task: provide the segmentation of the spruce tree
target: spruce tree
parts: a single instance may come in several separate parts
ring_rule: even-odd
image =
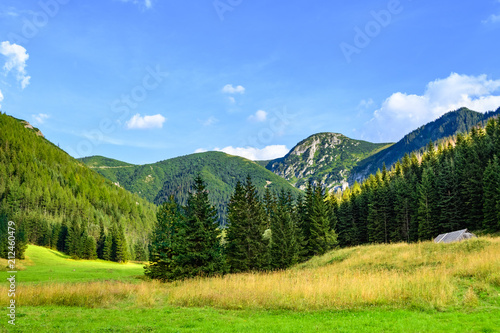
[[[484,192],[483,201],[484,217],[483,228],[491,233],[500,229],[500,167],[497,156],[494,156],[493,160],[490,160],[484,172],[483,183]]]
[[[112,260],[121,263],[128,261],[128,246],[125,237],[123,227],[121,224],[118,226],[114,225],[111,232],[112,236]]]
[[[238,183],[231,198],[228,211],[228,217],[229,225],[227,231],[227,261],[232,272],[240,272],[267,269],[269,264],[268,249],[268,242],[263,236],[267,227],[266,214],[264,206],[258,196],[257,191],[249,175],[244,185]]]
[[[438,200],[436,191],[435,176],[434,171],[431,167],[427,167],[423,172],[421,184],[419,186],[419,206],[418,210],[419,220],[419,226],[418,231],[420,240],[429,240],[437,236],[437,224],[436,222],[438,218],[437,209],[437,202]]]
[[[298,259],[298,250],[297,233],[292,214],[293,214],[293,204],[291,194],[282,190],[279,196],[275,212],[272,216],[271,223],[271,228],[272,234],[270,251],[271,265],[273,269],[285,269],[297,263]]]
[[[102,258],[103,260],[112,261],[113,259],[113,237],[111,233],[111,231],[109,231],[105,238],[103,250],[102,254]]]
[[[180,264],[184,269],[184,277],[201,276],[212,276],[225,273],[225,263],[220,242],[220,232],[217,221],[217,211],[210,203],[206,186],[199,174],[194,181],[194,191],[190,192],[186,209],[186,219],[185,238],[184,242],[185,248],[185,252],[181,257]]]
[[[320,255],[325,253],[337,245],[337,235],[334,230],[330,230],[329,210],[326,201],[326,197],[321,184],[319,184],[313,187],[313,193],[312,204],[309,211],[309,216],[310,224],[309,228],[310,236],[308,240],[308,252],[309,256]]]
[[[180,207],[171,195],[168,200],[160,207],[157,213],[157,223],[151,239],[149,264],[145,266],[145,275],[153,279],[157,279],[163,281],[171,281],[185,277],[184,268],[180,259],[184,254],[186,250],[184,243],[186,227],[185,220]]]
[[[87,235],[85,238],[84,246],[82,256],[83,259],[87,259],[92,260],[97,258],[96,243],[95,239],[91,236]]]
[[[249,240],[247,237],[247,232],[248,226],[245,224],[249,221],[246,216],[247,211],[246,206],[247,205],[245,191],[243,185],[238,181],[229,202],[228,209],[228,226],[226,230],[226,253],[227,263],[232,273],[233,272],[242,272],[250,270],[251,262],[252,258],[248,258],[248,250],[249,246],[246,244]]]
[[[96,247],[97,251],[97,254],[98,258],[103,259],[103,254],[106,236],[105,231],[104,224],[102,220],[100,222],[100,227],[99,236]]]

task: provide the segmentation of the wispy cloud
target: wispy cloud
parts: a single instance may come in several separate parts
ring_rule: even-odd
[[[243,86],[239,85],[235,87],[231,84],[227,84],[222,88],[222,92],[224,93],[231,94],[244,94],[245,90],[245,89]]]
[[[370,99],[362,99],[358,105],[358,109],[367,109],[373,105],[374,103],[373,99],[369,98]]]
[[[500,23],[500,13],[498,14],[492,14],[486,19],[481,22],[484,24],[493,24]],[[500,0],[496,0],[496,3],[500,4]]]
[[[219,121],[216,117],[212,116],[211,115],[208,119],[201,121],[202,125],[205,126],[210,126],[215,124],[219,122]]]
[[[33,120],[34,119],[35,124],[43,124],[50,116],[46,114],[42,113],[38,113],[40,114],[32,115]]]
[[[258,110],[255,114],[249,116],[248,119],[249,120],[255,122],[262,122],[266,121],[268,113],[266,111],[262,110]]]
[[[147,9],[151,9],[152,7],[152,0],[122,0],[120,1],[130,3],[141,6],[143,8]]]
[[[4,97],[1,90],[0,91],[0,102],[2,102],[4,99]],[[0,111],[1,109],[1,104],[0,105]]]
[[[409,94],[401,92],[394,93],[383,102],[381,108],[375,111],[373,119],[368,122],[365,131],[370,139],[384,141],[394,141],[399,139],[410,131],[435,119],[449,111],[455,110],[461,107],[466,107],[476,111],[483,112],[497,109],[500,105],[500,80],[489,80],[486,75],[471,76],[452,73],[448,78],[438,79],[427,84],[423,95]]]
[[[16,44],[12,44],[8,41],[3,41],[5,42],[0,43],[0,53],[7,58],[7,59],[3,67],[5,74],[7,74],[12,71],[16,73],[16,79],[20,83],[23,90],[29,83],[31,77],[27,75],[26,68],[26,63],[29,57],[29,56],[25,48],[21,46]]]
[[[146,114],[143,118],[140,114],[135,114],[131,119],[126,122],[126,127],[129,129],[145,129],[162,128],[164,123],[167,119],[160,114],[150,116]]]
[[[481,22],[484,24],[492,24],[499,23],[500,21],[500,14],[496,15],[497,14],[492,14],[486,19]]]

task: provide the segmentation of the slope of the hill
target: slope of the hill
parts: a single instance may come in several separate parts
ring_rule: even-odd
[[[282,178],[274,174],[257,163],[241,157],[229,155],[222,152],[204,152],[170,159],[151,164],[131,166],[125,165],[110,168],[106,161],[99,157],[91,157],[81,160],[88,163],[94,163],[93,169],[116,184],[157,204],[164,202],[170,195],[174,195],[181,204],[185,204],[194,179],[197,174],[201,174],[202,178],[206,181],[212,203],[216,206],[222,221],[224,220],[226,207],[237,181],[244,182],[248,174],[262,196],[266,187],[276,194],[283,189],[296,195],[300,192]]]
[[[482,113],[470,110],[466,108],[461,108],[457,110],[449,112],[442,116],[436,120],[424,125],[408,134],[395,144],[390,147],[370,156],[362,161],[352,169],[348,182],[360,181],[366,178],[371,174],[375,173],[377,169],[381,169],[384,163],[389,167],[404,156],[405,154],[425,148],[431,140],[435,142],[453,136],[459,133],[466,133],[479,124],[484,125],[492,117],[500,115],[500,108],[493,112]]]
[[[30,242],[36,243],[51,244],[58,235],[47,235],[52,225],[59,225],[64,222],[69,225],[74,221],[85,227],[89,235],[98,238],[100,221],[108,229],[115,223],[123,226],[130,245],[135,242],[144,242],[151,231],[155,218],[155,206],[143,199],[117,186],[72,157],[20,121],[5,114],[0,114],[0,213],[4,213],[19,225],[24,225]]]
[[[344,185],[350,170],[360,161],[373,154],[390,146],[390,143],[373,143],[351,139],[341,134],[335,133],[320,133],[311,136],[297,144],[285,157],[271,161],[266,166],[269,170],[293,183],[295,187],[304,189],[309,181],[321,181],[330,189]]]
[[[121,161],[101,156],[90,156],[92,157],[88,157],[80,158],[79,160],[91,168],[107,168],[124,167],[133,166],[135,165],[131,164]]]

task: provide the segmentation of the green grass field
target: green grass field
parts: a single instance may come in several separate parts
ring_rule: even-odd
[[[143,267],[144,265],[132,263],[122,264],[100,260],[73,260],[69,257],[57,251],[41,247],[30,245],[26,251],[26,256],[27,260],[22,261],[20,265],[24,270],[17,271],[18,280],[23,283],[28,282],[80,282],[93,281],[116,280],[133,282],[138,281],[137,277],[142,276],[144,271]],[[7,275],[5,267],[6,265],[6,260],[0,261],[3,270],[0,274],[0,277],[3,281]]]
[[[489,239],[470,243],[439,245],[428,243],[415,244],[373,245],[334,251],[287,271],[262,274],[243,274],[211,279],[197,279],[171,284],[162,284],[142,279],[142,264],[120,264],[101,261],[81,261],[73,260],[55,251],[35,246],[29,246],[26,260],[19,263],[18,282],[16,327],[9,325],[5,315],[0,322],[0,330],[11,332],[267,332],[500,332],[500,287],[499,283],[500,239]],[[449,298],[437,307],[425,288],[417,289],[403,298],[392,299],[392,294],[377,294],[376,289],[387,289],[386,280],[395,278],[410,279],[428,278],[431,290],[451,290],[451,294],[442,294]],[[351,290],[347,298],[328,286],[339,283],[342,290],[349,289],[347,284],[361,285],[366,277],[367,288],[359,287],[360,295]],[[0,287],[0,303],[8,304],[6,283]],[[434,270],[440,276],[441,284],[433,285]],[[315,310],[299,310],[303,304],[312,304]],[[362,299],[364,294],[375,298],[373,304]],[[331,298],[340,298],[338,302],[324,301],[329,292]],[[1,271],[0,276],[4,282],[8,273]],[[233,301],[241,302],[241,309],[235,308]],[[228,289],[226,295],[220,291],[221,285]],[[295,293],[301,293],[303,299],[294,298]],[[306,302],[304,297],[317,300]],[[412,297],[420,301],[412,304]],[[0,261],[3,268],[7,261]]]

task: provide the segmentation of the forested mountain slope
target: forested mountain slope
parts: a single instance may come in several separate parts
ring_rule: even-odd
[[[114,225],[117,230],[121,228],[130,247],[135,243],[145,244],[155,222],[156,207],[148,201],[117,186],[69,155],[41,136],[37,129],[31,129],[26,123],[5,114],[0,114],[0,215],[13,221],[24,230],[29,242],[41,245],[55,247],[59,241],[64,249],[66,239],[61,239],[60,234],[61,227],[66,227],[79,232],[78,237],[84,235],[97,243],[101,231],[100,225],[102,224],[107,234]]]
[[[95,170],[113,182],[126,189],[141,196],[146,199],[157,204],[164,202],[172,194],[181,205],[185,205],[195,177],[200,174],[206,183],[210,194],[210,200],[217,209],[222,221],[224,221],[226,213],[226,207],[237,181],[244,182],[249,174],[260,195],[264,194],[266,187],[272,192],[277,194],[282,189],[291,191],[294,196],[301,192],[292,186],[284,179],[274,174],[257,163],[238,156],[233,156],[220,152],[206,152],[183,156],[158,162],[153,164],[139,165],[132,166],[109,159],[97,156],[80,159]]]
[[[470,110],[466,108],[461,108],[457,110],[449,112],[442,116],[436,120],[424,125],[408,134],[395,144],[365,159],[352,169],[349,179],[349,183],[353,184],[355,180],[360,181],[382,168],[384,162],[388,168],[394,163],[400,159],[407,153],[424,149],[430,141],[436,142],[442,139],[453,136],[459,133],[466,133],[479,124],[485,125],[489,118],[500,115],[500,108],[493,112],[482,113]]]
[[[285,157],[271,161],[265,167],[280,176],[288,180],[298,188],[304,189],[310,181],[322,182],[330,189],[338,186],[342,187],[346,180],[350,170],[362,160],[374,154],[379,151],[387,149],[392,144],[388,143],[373,143],[351,139],[341,134],[335,133],[319,133],[309,137],[297,144]]]
[[[497,233],[500,229],[500,166],[498,156],[500,156],[500,119],[490,119],[485,128],[474,126],[468,134],[459,134],[447,143],[442,143],[437,146],[429,144],[427,150],[419,157],[415,154],[407,154],[390,169],[386,169],[370,175],[362,184],[356,183],[349,189],[342,193],[336,215],[338,221],[336,228],[341,246],[348,246],[366,243],[429,240],[440,234],[467,228],[472,231],[481,230]]]

